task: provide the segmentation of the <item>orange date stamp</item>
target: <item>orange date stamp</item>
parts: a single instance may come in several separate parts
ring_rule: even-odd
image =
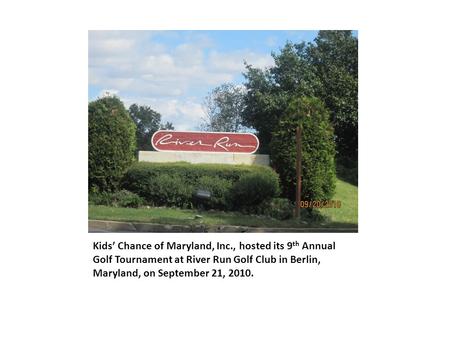
[[[300,208],[341,208],[341,204],[342,204],[340,200],[320,200],[314,201],[316,200],[310,201],[305,201],[301,200],[299,204],[300,204]]]

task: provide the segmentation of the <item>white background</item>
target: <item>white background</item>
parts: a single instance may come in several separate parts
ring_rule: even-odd
[[[0,69],[1,83],[0,129],[1,161],[1,216],[0,337],[376,337],[449,337],[449,183],[449,80],[448,13],[442,2],[344,1],[254,1],[181,1],[143,2],[128,1],[77,2],[48,1],[3,3],[0,13],[1,33]],[[360,107],[359,234],[177,234],[87,234],[87,33],[89,29],[359,29]],[[257,278],[250,280],[118,280],[94,280],[91,276],[91,244],[94,239],[160,240],[293,239],[322,242],[336,240],[339,250],[324,258],[320,268],[298,267],[256,268]]]

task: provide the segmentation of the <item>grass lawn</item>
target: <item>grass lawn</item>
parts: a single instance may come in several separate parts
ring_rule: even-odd
[[[312,223],[301,220],[293,219],[282,221],[262,216],[245,215],[237,212],[205,211],[199,212],[196,210],[185,210],[173,208],[141,208],[137,209],[129,208],[121,208],[93,205],[89,205],[89,219],[100,220],[108,220],[165,224],[192,225],[232,225],[266,227],[309,227],[334,228],[338,227],[343,228],[357,228],[357,213],[358,191],[357,187],[338,179],[335,200],[340,200],[342,204],[342,208],[326,209],[321,209],[320,212],[329,218],[327,221],[319,223]],[[203,216],[197,218],[196,215]]]
[[[338,179],[336,186],[336,193],[333,200],[341,200],[341,208],[326,208],[320,209],[321,214],[328,217],[332,223],[333,222],[355,224],[355,226],[358,222],[358,187],[344,181]]]

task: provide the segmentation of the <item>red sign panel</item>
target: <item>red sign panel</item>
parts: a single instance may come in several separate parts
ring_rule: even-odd
[[[204,152],[235,153],[255,153],[259,146],[259,140],[255,135],[248,133],[207,132],[194,132],[161,130],[154,133],[151,140],[152,146],[158,151],[181,151]]]

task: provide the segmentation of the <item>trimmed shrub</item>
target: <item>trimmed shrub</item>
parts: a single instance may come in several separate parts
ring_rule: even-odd
[[[218,209],[229,209],[231,206],[229,193],[233,185],[233,181],[222,178],[207,176],[203,176],[198,179],[198,183],[194,185],[194,194],[196,190],[206,190],[211,192],[211,199],[204,201],[202,201],[202,205],[207,208]]]
[[[119,207],[136,208],[142,206],[145,202],[143,198],[136,194],[126,190],[121,190],[113,193],[109,192],[96,192],[98,193],[91,192],[89,195],[89,203],[96,205],[103,205]]]
[[[279,194],[279,185],[278,176],[272,171],[267,171],[265,172],[260,172],[250,173],[243,176],[235,183],[231,191],[231,197],[234,208],[239,209],[241,208],[246,209],[250,207],[257,206],[263,202],[271,199]]]
[[[88,109],[89,121],[89,191],[112,191],[116,190],[123,174],[128,166],[133,162],[136,145],[135,126],[124,106],[118,97],[105,97],[89,103]]]
[[[199,189],[211,191],[211,199],[202,203],[205,207],[223,210],[233,209],[238,210],[253,203],[257,204],[264,200],[274,197],[279,190],[278,176],[270,167],[257,166],[214,164],[192,164],[184,162],[164,163],[138,162],[132,165],[126,172],[122,181],[122,187],[136,193],[144,198],[149,204],[160,206],[193,207],[194,201],[194,192]],[[236,196],[240,199],[238,204],[232,199]],[[242,184],[245,188],[237,188]],[[246,176],[250,178],[242,179]]]
[[[334,136],[329,114],[323,103],[319,99],[302,97],[292,101],[287,112],[281,120],[273,136],[271,144],[271,158],[273,166],[280,176],[283,196],[295,202],[296,172],[296,129],[299,125],[302,129],[302,200],[324,200],[331,199],[334,195],[336,180],[335,164],[334,160],[335,152]]]
[[[171,175],[164,173],[160,173],[162,174],[151,177],[144,181],[141,187],[138,181],[135,185],[129,187],[129,189],[133,191],[134,187],[137,187],[136,193],[143,197],[148,202],[153,205],[159,206],[160,205],[174,206],[186,208],[191,207],[192,186],[185,184],[185,182],[181,176]]]

